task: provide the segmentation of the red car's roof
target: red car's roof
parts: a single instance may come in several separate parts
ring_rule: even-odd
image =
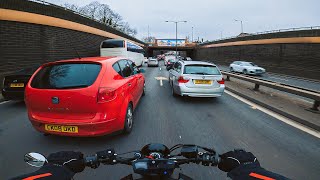
[[[117,60],[121,57],[111,56],[107,56],[105,57],[85,57],[80,59],[78,58],[65,60],[61,60],[52,62],[50,62],[43,65],[48,65],[57,63],[66,62],[82,62],[80,61],[89,62],[99,62],[107,60],[112,62]]]

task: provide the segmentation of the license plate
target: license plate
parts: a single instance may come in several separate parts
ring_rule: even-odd
[[[10,86],[12,88],[20,87],[24,87],[24,83],[11,83]]]
[[[208,85],[212,84],[212,81],[210,80],[194,80],[194,84],[208,84]]]
[[[58,132],[74,133],[78,133],[78,127],[76,126],[69,126],[55,125],[45,124],[45,130],[49,131]]]

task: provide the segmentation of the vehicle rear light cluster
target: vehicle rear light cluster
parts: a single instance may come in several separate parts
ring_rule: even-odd
[[[116,98],[116,89],[112,88],[100,87],[98,91],[97,102],[100,103],[107,102],[112,100]]]
[[[190,79],[182,76],[180,76],[178,80],[178,83],[187,83],[189,80]]]
[[[220,84],[225,84],[224,78],[222,78],[222,80],[216,81]]]

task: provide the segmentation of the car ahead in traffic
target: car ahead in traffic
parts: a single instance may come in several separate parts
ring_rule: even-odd
[[[165,57],[164,62],[165,67],[166,66],[168,62],[169,59],[175,59],[177,58],[173,55],[169,55]]]
[[[174,64],[176,61],[175,59],[169,59],[167,63],[166,68],[168,70],[172,69]]]
[[[222,75],[220,71],[216,65],[211,63],[199,61],[179,61],[174,64],[173,68],[169,72],[169,82],[171,86],[172,95],[174,96],[181,95],[179,96],[202,97],[218,97],[222,95],[225,89],[224,80]]]
[[[148,61],[148,67],[153,66],[154,66],[158,67],[159,65],[159,60],[158,62],[157,58],[150,58]]]
[[[2,95],[3,96],[5,100],[23,100],[24,98],[24,96],[25,88],[28,82],[32,75],[39,67],[39,65],[35,66],[34,66],[27,68],[25,68],[6,76],[3,78],[3,82]]]
[[[260,75],[264,73],[265,73],[265,69],[260,67],[255,64],[251,62],[241,61],[234,61],[234,62],[230,64],[229,69],[230,67],[230,72],[239,72],[245,74],[256,75]]]
[[[93,57],[77,59],[65,60],[45,64],[40,67],[31,78],[26,88],[25,95],[25,100],[29,118],[34,128],[40,132],[47,134],[54,134],[66,136],[99,136],[115,132],[122,131],[125,133],[130,133],[133,126],[133,113],[141,97],[145,92],[145,79],[142,71],[132,61],[125,58],[117,57]]]

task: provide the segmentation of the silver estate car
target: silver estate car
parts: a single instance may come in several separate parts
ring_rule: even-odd
[[[158,67],[159,65],[159,60],[158,62],[157,58],[150,58],[148,61],[148,67],[153,66],[154,66]]]
[[[224,91],[225,87],[223,76],[217,66],[211,63],[199,61],[177,61],[169,72],[169,82],[171,86],[172,95],[175,96],[180,95],[180,96],[203,97],[218,97],[222,95]]]

